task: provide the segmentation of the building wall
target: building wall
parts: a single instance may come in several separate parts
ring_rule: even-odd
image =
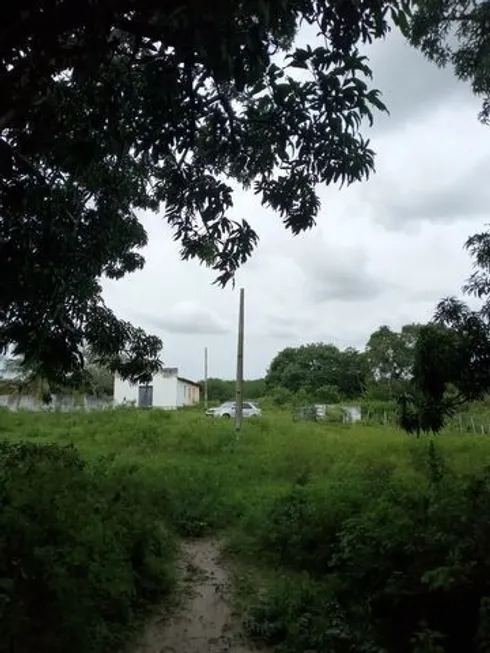
[[[191,396],[192,404],[196,404],[199,403],[200,399],[200,387],[196,385],[192,386],[191,387]]]
[[[154,376],[151,384],[153,387],[153,407],[171,409],[175,409],[179,405],[177,399],[177,389],[178,381],[176,376],[167,377],[163,375],[159,374]],[[114,405],[131,404],[138,406],[139,392],[139,384],[133,384],[128,381],[124,381],[117,375],[115,375],[114,392]]]
[[[192,384],[188,383],[182,379],[178,379],[177,394],[177,406],[180,407],[185,406],[194,405],[199,402],[200,396],[200,390],[199,386]]]
[[[170,409],[175,409],[178,405],[178,381],[176,376],[166,378],[161,375],[156,375],[153,379],[153,406],[156,407]]]
[[[138,402],[138,385],[122,379],[116,373],[114,380],[114,392],[113,397],[114,401],[114,405],[120,405],[126,403],[134,403],[136,406]]]
[[[53,411],[57,410],[62,411],[91,410],[96,410],[110,408],[114,405],[111,398],[100,398],[89,396],[81,397],[77,400],[72,396],[53,395],[51,404],[46,404],[32,395],[21,395],[21,398],[16,395],[0,395],[0,408],[8,408],[12,410]]]

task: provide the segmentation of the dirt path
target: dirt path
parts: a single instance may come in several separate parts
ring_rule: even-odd
[[[170,620],[155,616],[148,625],[141,643],[134,653],[252,653],[255,649],[248,648],[239,638],[239,625],[232,612],[229,595],[230,587],[229,575],[220,560],[219,544],[211,540],[197,540],[183,544],[181,570],[184,576],[185,591],[181,606]]]

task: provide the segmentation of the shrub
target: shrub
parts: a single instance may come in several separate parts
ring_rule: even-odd
[[[157,518],[151,503],[146,500],[125,471],[115,472],[107,462],[101,461],[93,466],[86,465],[73,447],[29,444],[10,444],[2,442],[0,450],[0,651],[20,653],[65,653],[101,653],[121,646],[135,617],[149,603],[161,598],[172,586],[171,566],[174,549],[173,539]]]
[[[178,466],[169,466],[165,473],[165,478],[159,481],[159,507],[166,515],[179,535],[186,537],[196,537],[205,535],[228,526],[237,516],[238,505],[233,500],[229,500],[226,493],[226,470],[210,469],[205,466],[189,463],[186,467]],[[141,484],[145,482],[140,473]]]
[[[259,516],[257,539],[259,548],[274,565],[281,565],[294,570],[305,571],[312,575],[320,576],[329,571],[333,547],[344,519],[358,511],[364,499],[360,490],[351,486],[351,492],[346,488],[330,487],[328,491],[308,484],[297,484],[291,489],[272,501],[269,507],[265,509],[265,514]]]
[[[385,477],[383,485],[374,483],[371,492],[364,486],[365,499],[362,505],[355,501],[341,509],[335,499],[348,495],[352,490],[348,479],[336,498],[307,487],[297,489],[276,501],[269,515],[270,534],[259,533],[258,540],[266,552],[265,560],[274,560],[284,569],[294,569],[284,578],[278,577],[251,607],[247,621],[247,629],[254,638],[276,646],[285,653],[306,650],[340,653],[355,651],[386,653],[485,653],[490,648],[490,470],[470,479],[460,479],[450,472],[432,442],[427,449],[426,483],[418,487],[403,485],[391,476]]]
[[[313,394],[314,400],[318,403],[333,404],[337,404],[341,402],[341,395],[338,387],[334,385],[325,385],[317,389]]]
[[[394,423],[396,422],[397,405],[395,401],[367,400],[363,400],[361,403],[362,417],[364,423],[369,424]]]
[[[327,408],[325,415],[325,420],[326,422],[339,424],[344,423],[348,421],[348,414],[346,410],[340,406],[332,406]]]
[[[281,387],[275,387],[269,392],[269,396],[274,404],[281,407],[291,403],[293,400],[294,395],[291,391],[285,388]]]

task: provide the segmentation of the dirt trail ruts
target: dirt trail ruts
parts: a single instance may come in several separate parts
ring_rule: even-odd
[[[228,572],[220,561],[220,553],[219,544],[212,540],[197,540],[183,544],[180,568],[184,578],[185,591],[181,606],[170,618],[155,617],[149,622],[141,642],[134,653],[253,653],[255,649],[248,647],[240,638],[240,626],[232,611],[230,599],[230,580]]]

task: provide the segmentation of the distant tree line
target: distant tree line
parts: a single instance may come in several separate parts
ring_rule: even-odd
[[[279,352],[271,362],[265,380],[266,392],[276,399],[278,403],[285,403],[297,395],[320,402],[333,403],[362,397],[382,401],[394,400],[400,393],[406,390],[411,379],[416,341],[421,325],[417,324],[407,324],[398,333],[384,324],[371,335],[363,352],[349,346],[343,350],[332,344],[318,343],[307,344],[296,348],[288,347]]]
[[[218,378],[208,378],[208,400],[213,403],[226,401],[234,399],[236,390],[236,384],[235,380],[226,380]],[[265,379],[260,379],[244,380],[244,395],[247,400],[255,400],[263,397],[266,393],[266,386]],[[204,381],[201,381],[201,392],[204,388]]]
[[[244,381],[244,396],[250,400],[268,397],[278,404],[309,400],[325,403],[333,403],[365,397],[373,400],[386,401],[393,400],[406,389],[411,376],[415,344],[420,324],[405,325],[398,333],[387,326],[382,326],[371,335],[364,351],[349,347],[343,350],[332,344],[314,343],[284,349],[275,356],[270,365],[265,378]],[[210,377],[208,381],[208,399],[212,402],[220,402],[232,399],[235,394],[235,381]]]

